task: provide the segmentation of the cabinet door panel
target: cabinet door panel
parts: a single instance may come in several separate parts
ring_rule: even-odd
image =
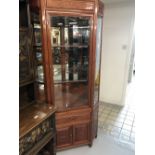
[[[73,143],[76,144],[82,144],[90,142],[89,141],[89,134],[90,136],[89,131],[89,124],[88,123],[86,124],[82,124],[74,125],[73,130]]]
[[[62,128],[58,128],[57,131],[57,147],[59,148],[72,145],[72,127],[64,127]]]
[[[100,66],[101,60],[102,44],[102,24],[103,20],[102,17],[99,16],[98,19],[97,30],[96,39],[97,37],[96,42],[96,53],[95,72],[94,87],[94,104],[98,103],[99,101],[99,93],[100,77]]]
[[[49,25],[48,29],[49,37],[48,36],[49,42],[49,51],[51,56],[50,60],[51,66],[52,79],[54,88],[53,90],[54,94],[54,101],[59,111],[65,111],[65,110],[84,106],[88,106],[89,102],[90,85],[89,78],[89,69],[91,53],[91,32],[92,16],[88,15],[89,16],[70,16],[67,14],[64,16],[59,16],[59,14],[55,14],[49,13]]]

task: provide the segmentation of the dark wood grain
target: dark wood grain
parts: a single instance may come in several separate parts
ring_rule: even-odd
[[[91,121],[91,108],[85,107],[86,108],[81,107],[81,109],[76,109],[63,112],[56,113],[56,127],[58,127],[58,128],[62,126],[70,126],[81,123],[81,122],[83,123],[87,123]]]
[[[70,126],[64,126],[66,127],[57,128],[57,148],[68,147],[72,145],[72,127]]]
[[[37,103],[35,104],[33,104],[21,110],[19,116],[20,120],[19,118],[19,138],[21,138],[34,128],[37,126],[46,119],[53,114],[56,110],[57,109],[53,106],[45,104],[41,104]]]
[[[55,8],[61,9],[68,10],[66,9],[77,10],[81,10],[86,11],[84,10],[92,11],[93,13],[94,9],[94,5],[95,6],[93,1],[84,1],[80,0],[82,1],[78,0],[79,1],[75,0],[60,0],[62,1],[58,0],[57,1],[55,0],[47,0],[47,6],[48,8],[52,8],[57,9]]]
[[[75,125],[74,124],[73,131],[73,143],[74,145],[81,144],[88,144],[90,140],[89,141],[90,135],[89,136],[90,132],[89,134],[90,128],[90,124],[88,123],[83,123]]]
[[[69,109],[75,108],[76,106],[76,108],[81,106],[88,105],[88,86],[86,84],[80,83],[68,83],[66,84],[56,84],[54,85],[55,95],[55,102],[57,106],[58,111],[63,111]]]

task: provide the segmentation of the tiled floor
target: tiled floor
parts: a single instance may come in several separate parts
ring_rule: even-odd
[[[124,107],[116,105],[114,105],[106,103],[100,103],[99,114],[99,128],[104,131],[105,134],[110,135],[120,144],[125,145],[129,147],[133,150],[134,150],[135,138],[135,106],[133,103],[132,97],[133,93],[133,85],[130,84],[128,87],[126,100],[126,104]]]
[[[135,127],[135,116],[134,109],[132,108],[128,105],[123,108],[119,106],[107,104],[106,103],[102,103],[100,104],[99,117],[99,128],[104,130],[105,132],[106,133],[111,135],[122,140],[134,143]]]
[[[133,155],[135,154],[134,151],[125,147],[120,146],[117,142],[113,140],[113,137],[104,134],[103,130],[101,130],[99,129],[98,133],[98,137],[94,140],[92,148],[87,145],[82,146],[71,149],[65,150],[58,152],[57,151],[57,155]]]

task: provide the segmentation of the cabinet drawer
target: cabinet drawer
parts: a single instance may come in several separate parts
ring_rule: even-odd
[[[82,122],[90,122],[90,111],[85,111],[81,110],[81,112],[77,111],[79,112],[73,112],[69,113],[71,112],[66,113],[66,112],[64,113],[56,114],[56,125],[59,126],[57,125],[70,124],[72,125],[75,124]]]

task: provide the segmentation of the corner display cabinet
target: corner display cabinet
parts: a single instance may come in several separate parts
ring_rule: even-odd
[[[40,16],[42,35],[42,42],[43,60],[45,69],[44,73],[45,81],[45,89],[46,99],[48,103],[57,106],[56,117],[56,139],[57,150],[73,147],[86,144],[91,146],[94,138],[97,137],[98,116],[99,100],[100,62],[102,36],[103,2],[96,0],[39,0],[41,1],[34,0],[30,0],[30,6],[32,10],[37,10]]]

